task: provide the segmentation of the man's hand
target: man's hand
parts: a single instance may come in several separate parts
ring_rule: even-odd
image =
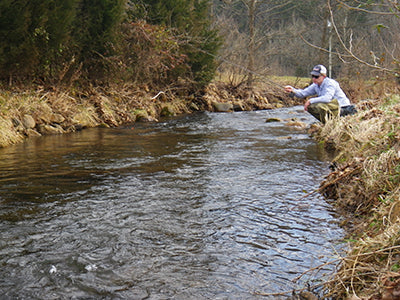
[[[311,104],[310,101],[311,100],[307,100],[304,105],[304,110],[307,111],[308,110],[308,106]]]
[[[288,85],[289,86],[285,86],[284,88],[285,92],[290,93],[294,92],[293,91],[293,87]]]

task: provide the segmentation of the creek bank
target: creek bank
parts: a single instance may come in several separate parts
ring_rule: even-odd
[[[361,101],[357,104],[359,113],[336,120],[329,121],[315,132],[315,137],[327,150],[335,152],[335,157],[332,161],[331,172],[320,185],[320,191],[336,208],[342,215],[342,224],[348,233],[347,240],[349,250],[345,257],[338,257],[338,271],[326,285],[325,298],[332,299],[348,299],[377,300],[400,299],[400,97],[397,93],[376,99]]]
[[[147,88],[141,88],[128,86],[109,88],[92,87],[81,91],[54,89],[45,90],[39,87],[21,90],[0,90],[0,148],[23,141],[26,138],[52,134],[59,134],[75,132],[85,128],[101,126],[112,127],[138,122],[156,121],[160,118],[199,111],[206,111],[223,112],[270,109],[297,104],[295,99],[288,98],[283,91],[269,88],[260,89],[233,88],[224,83],[217,82],[210,84],[202,93],[192,94],[186,94],[182,92],[152,92]]]

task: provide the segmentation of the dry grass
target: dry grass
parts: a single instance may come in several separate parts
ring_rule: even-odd
[[[400,154],[400,95],[390,95],[379,101],[359,102],[360,112],[356,115],[329,121],[316,135],[317,139],[328,148],[336,152],[336,157],[333,162],[335,168],[321,185],[321,192],[329,198],[335,200],[335,205],[339,210],[349,214],[349,219],[346,224],[349,231],[351,249],[346,257],[341,258],[341,263],[337,273],[331,282],[326,285],[326,297],[333,297],[337,299],[398,299],[400,292]]]
[[[341,258],[341,262],[340,267],[334,278],[326,287],[327,291],[325,298],[334,297],[337,299],[398,299],[391,297],[398,292],[400,288],[396,279],[400,278],[399,268],[400,238],[400,226],[399,222],[387,224],[385,229],[382,233],[372,237],[367,236],[354,243],[350,252],[346,257]]]
[[[56,89],[44,90],[40,88],[27,88],[23,90],[16,89],[0,91],[0,148],[23,141],[27,137],[45,134],[54,134],[79,130],[86,127],[107,126],[116,126],[136,122],[137,112],[141,111],[145,119],[155,120],[163,113],[167,112],[171,115],[190,112],[191,97],[179,96],[175,93],[167,91],[162,93],[162,97],[153,98],[156,92],[149,91],[147,87],[127,86],[104,87],[88,87],[79,91],[73,90]],[[32,117],[35,122],[35,128],[27,128],[22,120],[27,115]],[[44,127],[53,130],[44,132],[39,129]]]
[[[7,118],[7,119],[2,116],[0,116],[0,133],[1,131],[0,140],[0,145],[9,145],[14,144],[23,140],[23,136],[15,130],[11,120]]]
[[[246,110],[269,109],[282,106],[293,105],[293,101],[287,97],[283,90],[267,88],[263,89],[259,88],[249,89],[244,86],[240,87],[234,87],[220,83],[211,84],[202,96],[195,97],[190,91],[191,83],[178,82],[173,86],[166,86],[160,91],[153,91],[147,86],[137,86],[128,84],[111,87],[88,87],[79,90],[55,88],[45,90],[41,87],[27,87],[23,89],[0,90],[0,117],[4,118],[0,122],[0,147],[4,147],[21,141],[28,137],[47,134],[56,134],[75,131],[86,127],[107,126],[113,127],[134,122],[138,120],[156,120],[161,117],[188,113],[198,110],[213,110],[213,102],[228,102],[236,104]],[[24,122],[26,116],[33,119],[35,124],[33,128],[28,128]]]

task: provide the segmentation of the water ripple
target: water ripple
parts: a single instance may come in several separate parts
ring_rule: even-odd
[[[277,292],[297,287],[291,280],[306,270],[328,261],[339,248],[337,244],[342,235],[330,206],[318,194],[304,198],[305,192],[315,190],[328,168],[323,153],[307,134],[287,127],[280,123],[264,123],[271,114],[284,119],[295,115],[304,118],[297,108],[270,111],[224,114],[203,113],[152,124],[138,124],[135,128],[93,129],[72,135],[34,139],[24,144],[0,150],[1,185],[0,198],[0,261],[2,265],[0,290],[6,298],[77,299],[255,299],[254,291]]]

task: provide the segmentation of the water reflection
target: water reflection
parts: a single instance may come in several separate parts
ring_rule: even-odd
[[[272,111],[220,114],[205,113],[173,119],[157,124],[140,124],[114,129],[90,129],[74,134],[33,139],[23,144],[0,150],[0,177],[1,275],[5,279],[0,285],[0,290],[5,297],[51,299],[63,298],[132,299],[256,299],[254,291],[277,292],[297,287],[290,281],[306,270],[327,261],[334,252],[333,247],[343,234],[334,221],[333,212],[320,196],[302,198],[304,191],[311,191],[317,187],[327,168],[323,153],[305,133],[285,126],[281,123],[264,123],[267,116],[287,118],[295,115],[307,119],[297,108]]]

